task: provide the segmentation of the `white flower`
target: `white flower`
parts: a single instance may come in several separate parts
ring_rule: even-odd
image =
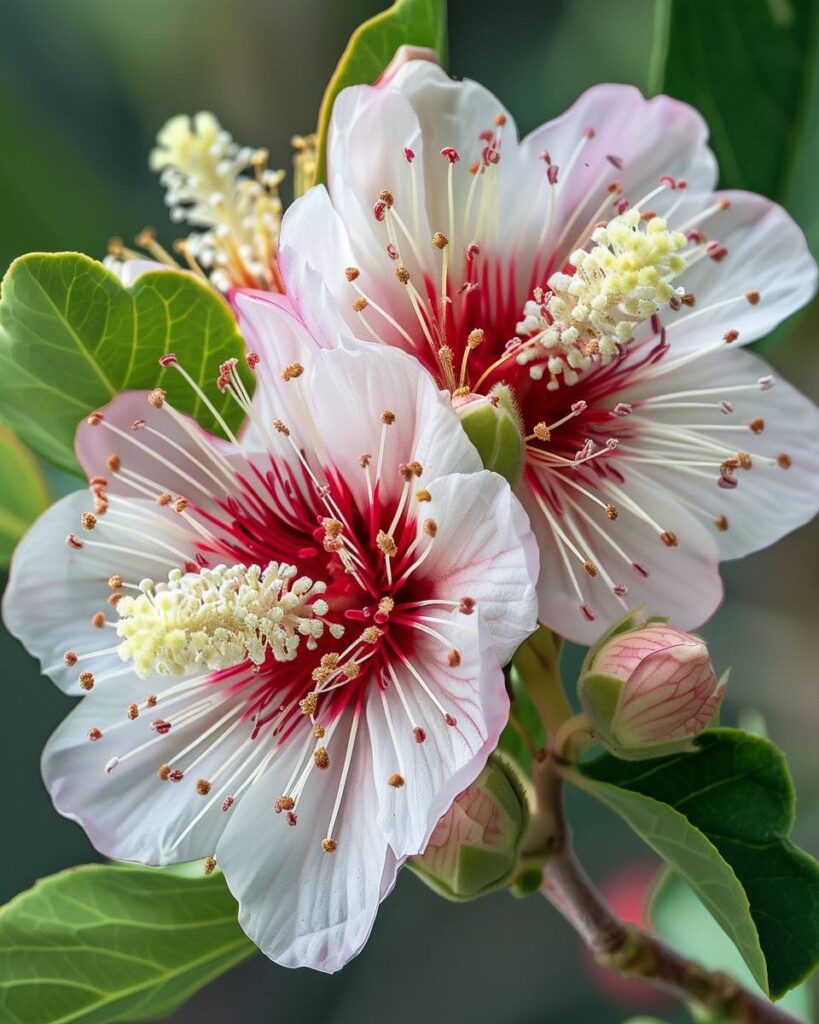
[[[212,438],[171,407],[162,391],[123,394],[79,428],[77,449],[91,486],[60,501],[34,525],[16,552],[4,604],[5,621],[63,690],[88,693],[51,739],[42,758],[45,780],[59,812],[81,823],[98,849],[110,857],[156,864],[215,857],[240,904],[241,925],[266,954],[283,964],[335,971],[360,950],[402,860],[423,850],[441,815],[481,771],[507,719],[508,703],[501,666],[535,626],[537,551],[524,512],[503,479],[482,469],[448,402],[419,363],[402,353],[354,343],[319,352],[296,320],[266,299],[239,296],[246,336],[266,334],[266,357],[248,356],[258,378],[252,408],[233,364],[221,367],[220,382],[246,410],[251,420],[240,441]],[[187,372],[171,356],[163,364]]]
[[[632,87],[609,85],[589,89],[565,114],[519,141],[513,121],[495,97],[475,82],[454,82],[429,60],[397,64],[378,86],[346,89],[335,102],[328,154],[329,189],[316,188],[289,208],[282,226],[280,263],[288,297],[302,313],[310,305],[316,335],[329,335],[322,319],[341,316],[358,336],[414,353],[455,396],[508,384],[520,408],[526,428],[527,459],[519,492],[541,547],[540,615],[547,624],[574,641],[587,643],[639,602],[690,629],[708,618],[722,598],[717,562],[761,548],[813,517],[819,505],[819,416],[815,407],[785,382],[774,383],[766,364],[738,348],[766,334],[814,295],[817,269],[800,231],[784,211],[766,199],[743,192],[713,193],[717,173],[703,121],[692,108],[662,96],[647,101]]]

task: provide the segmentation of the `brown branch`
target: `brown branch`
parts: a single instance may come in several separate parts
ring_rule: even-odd
[[[686,958],[646,931],[619,920],[606,904],[575,858],[563,808],[562,783],[554,754],[542,752],[534,766],[535,786],[540,814],[554,825],[548,844],[550,855],[544,867],[541,892],[574,929],[598,961],[628,976],[642,978],[688,1001],[693,1000],[708,1009],[718,1011],[726,1020],[738,1024],[800,1024],[795,1017],[741,985],[727,974],[710,970]]]

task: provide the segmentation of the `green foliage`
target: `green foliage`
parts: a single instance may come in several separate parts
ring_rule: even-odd
[[[315,182],[323,182],[326,177],[326,149],[329,124],[334,102],[339,92],[349,86],[374,83],[402,44],[434,49],[443,62],[446,45],[446,0],[396,0],[389,8],[363,23],[353,33],[325,90],[319,113],[317,132],[317,165]]]
[[[787,840],[794,821],[794,791],[783,756],[769,741],[729,729],[712,729],[697,740],[698,752],[639,762],[619,761],[608,753],[581,767],[574,781],[621,816],[689,884],[738,949],[760,987],[776,999],[806,978],[819,962],[819,865]]]
[[[163,386],[175,407],[196,417],[206,429],[217,430],[215,418],[176,371],[158,366],[159,357],[172,350],[232,427],[237,427],[242,417],[238,406],[214,387],[220,361],[243,355],[243,341],[226,303],[192,274],[166,270],[145,273],[128,289],[103,265],[78,253],[55,254],[30,254],[15,261],[3,279],[0,306],[0,402],[5,420],[25,443],[60,468],[77,471],[73,448],[77,423],[89,412],[111,400],[121,390]]]
[[[680,953],[712,969],[725,971],[743,984],[752,988],[756,987],[751,974],[735,948],[690,888],[680,877],[670,871],[665,874],[653,893],[650,906],[650,917],[653,927],[661,937]],[[811,1000],[808,986],[803,985],[788,993],[782,1000],[782,1007],[807,1024],[811,1024]]]
[[[7,1024],[103,1024],[116,1021],[152,1019],[170,1012],[202,986],[252,954],[256,948],[238,926],[236,905],[220,873],[192,878],[162,870],[109,865],[91,865],[65,871],[42,880],[0,910],[0,1018]]]
[[[7,566],[15,545],[30,524],[49,505],[49,492],[35,460],[8,428],[0,424],[0,517],[0,568]]]
[[[545,722],[555,718],[568,718],[571,712],[559,681],[559,665],[562,642],[552,631],[541,625],[518,649],[507,672],[507,682],[511,703],[510,721],[501,735],[499,746],[521,769],[525,777],[531,777],[532,750],[547,746]],[[555,710],[551,706],[556,700],[560,706]]]

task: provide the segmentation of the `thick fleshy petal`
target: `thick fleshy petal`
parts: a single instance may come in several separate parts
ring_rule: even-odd
[[[95,848],[108,857],[154,865],[182,862],[212,854],[229,817],[221,811],[223,796],[216,786],[211,794],[201,796],[196,789],[198,779],[209,779],[246,740],[250,726],[238,727],[216,745],[214,741],[230,723],[207,735],[226,712],[226,707],[216,703],[206,714],[175,725],[164,736],[151,729],[151,722],[165,716],[169,718],[183,706],[169,697],[131,722],[126,713],[130,704],[141,704],[150,692],[160,692],[170,684],[167,678],[140,679],[131,671],[124,676],[97,684],[58,727],[46,746],[42,759],[43,778],[58,811],[83,826]],[[159,767],[172,762],[191,763],[203,752],[206,756],[179,782],[159,779]],[[200,737],[202,741],[181,761],[178,756]],[[95,742],[88,738],[92,728],[103,734]],[[259,763],[248,754],[239,764]]]
[[[537,627],[537,602],[535,587],[538,577],[539,555],[526,513],[502,477],[484,470],[470,475],[455,474],[430,482],[429,489],[432,499],[424,510],[437,524],[437,533],[429,556],[423,564],[424,579],[433,580],[436,597],[457,602],[467,596],[474,601],[489,632],[495,656],[504,666],[520,645]]]
[[[731,202],[729,207],[715,212],[698,227],[727,248],[727,255],[715,264],[709,257],[702,259],[681,275],[680,282],[697,300],[693,310],[683,306],[679,312],[666,317],[672,354],[682,354],[719,343],[728,329],[740,333],[734,344],[746,344],[766,335],[791,314],[806,304],[817,291],[817,266],[801,229],[781,207],[764,197],[745,192],[720,192],[701,205],[712,208],[717,201]],[[758,300],[752,303],[745,296],[758,292]]]
[[[673,455],[650,467],[650,477],[656,487],[691,504],[716,539],[722,558],[736,558],[766,546],[805,523],[819,511],[819,408],[794,387],[775,376],[770,367],[755,354],[727,347],[695,361],[669,375],[655,379],[617,396],[635,403],[652,396],[657,400],[668,391],[681,392],[726,388],[709,395],[687,395],[689,401],[712,401],[712,408],[653,408],[651,404],[639,406],[637,414],[652,424],[698,433],[705,443],[726,445],[714,455],[704,449],[703,456],[718,461],[740,451],[750,453],[753,468],[735,470],[735,488],[719,487],[719,468],[693,470],[675,468]],[[717,405],[723,399],[730,400],[734,411],[723,415]],[[771,378],[775,385],[764,390],[756,382]],[[748,390],[731,390],[744,385]]]
[[[644,603],[649,614],[667,615],[684,630],[704,623],[720,603],[722,595],[717,546],[707,529],[676,500],[622,467],[626,480],[619,488],[620,495],[604,494],[603,499],[617,501],[619,512],[616,521],[610,521],[603,510],[589,498],[565,484],[559,492],[565,511],[561,515],[537,502],[533,489],[521,487],[518,493],[527,512],[540,547],[541,565],[538,589],[541,621],[574,642],[589,645],[630,609]],[[666,546],[659,537],[661,529],[676,536],[676,546]],[[594,565],[594,576],[583,566],[586,559]],[[619,598],[613,588],[626,587]],[[642,514],[649,515],[656,525],[648,522]],[[634,513],[630,504],[644,514]]]
[[[378,801],[378,821],[397,857],[421,853],[437,823],[457,795],[477,777],[495,746],[508,718],[509,703],[503,674],[493,651],[492,637],[477,611],[472,615],[430,607],[428,616],[416,617],[417,625],[404,627],[392,646],[386,689],[369,697],[367,715],[373,742],[374,783]],[[448,663],[452,651],[457,651],[458,664]],[[397,773],[403,784],[390,784]],[[438,637],[424,632],[432,629]]]
[[[78,676],[83,669],[92,668],[96,677],[123,669],[122,662],[114,651],[69,666],[63,656],[70,650],[81,656],[109,648],[117,641],[111,629],[94,627],[92,618],[101,612],[113,614],[107,602],[112,592],[107,580],[117,571],[129,582],[137,583],[149,573],[163,579],[170,568],[182,566],[194,550],[176,521],[159,517],[156,506],[146,501],[136,524],[123,521],[122,526],[135,530],[135,534],[118,531],[102,517],[91,535],[80,530],[80,516],[94,506],[87,492],[77,492],[58,501],[37,520],[15,550],[3,603],[3,617],[7,627],[41,663],[42,670],[62,689],[80,694]],[[75,527],[83,547],[78,550],[66,544],[66,533]],[[116,544],[116,552],[99,544]]]
[[[298,823],[290,828],[285,815],[276,815],[271,808],[284,789],[282,779],[270,770],[255,783],[232,811],[230,826],[217,844],[216,855],[229,886],[240,905],[240,925],[267,956],[287,967],[307,966],[333,974],[361,950],[369,935],[380,901],[393,885],[397,865],[373,812],[377,802],[372,777],[371,741],[365,717],[360,718],[333,838],[338,848],[328,853],[322,847],[339,790],[353,714],[348,712],[330,742],[330,766],[318,779],[313,771],[297,804]]]

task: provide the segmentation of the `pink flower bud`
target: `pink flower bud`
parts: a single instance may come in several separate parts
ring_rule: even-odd
[[[579,682],[579,691],[584,710],[599,740],[614,754],[625,759],[650,758],[692,748],[691,742],[713,719],[724,694],[727,674],[717,681],[704,641],[661,622],[654,622],[629,629],[615,628],[590,654]]]

